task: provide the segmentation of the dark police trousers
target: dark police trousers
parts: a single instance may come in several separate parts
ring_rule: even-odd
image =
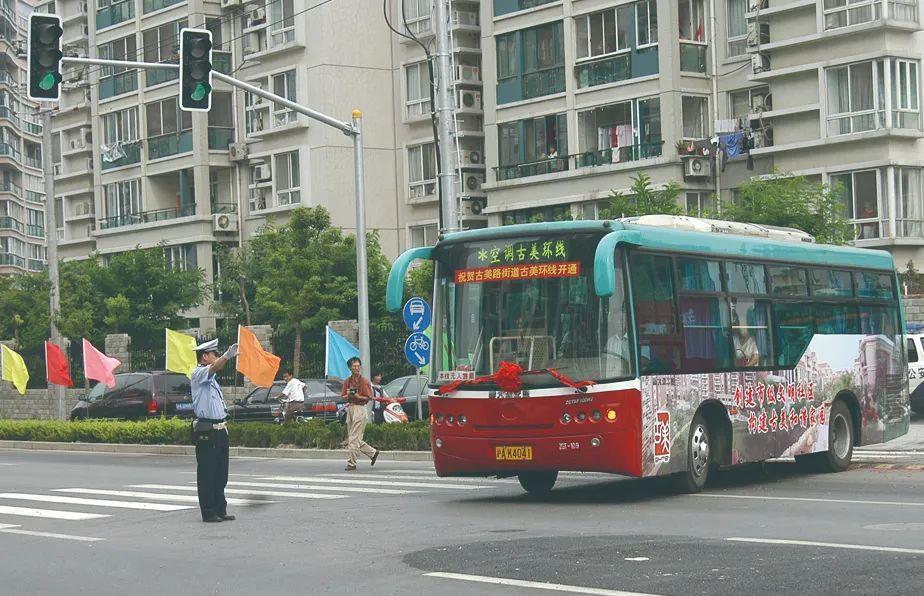
[[[197,468],[197,480],[198,498],[203,518],[212,515],[224,516],[227,512],[227,504],[224,493],[228,479],[229,459],[229,441],[227,429],[221,429],[195,433]]]

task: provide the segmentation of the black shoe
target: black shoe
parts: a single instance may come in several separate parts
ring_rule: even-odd
[[[233,521],[236,519],[235,515],[226,514],[222,514],[218,516],[224,521]]]
[[[374,466],[378,457],[380,453],[380,450],[376,449],[376,450],[372,457],[371,456],[371,461],[370,466]]]
[[[357,470],[356,466],[353,466],[347,465],[345,469],[345,471],[355,471]]]
[[[203,515],[202,520],[207,523],[214,523],[223,521],[222,517],[215,514],[211,514],[207,515]]]

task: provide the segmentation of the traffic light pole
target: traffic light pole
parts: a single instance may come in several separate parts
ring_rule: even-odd
[[[57,225],[55,209],[54,179],[52,159],[49,151],[43,155],[42,164],[44,172],[46,259],[50,283],[50,341],[65,350],[56,323],[60,310],[60,292],[57,249]],[[49,105],[42,113],[43,135],[43,147],[50,148],[52,143],[52,134],[51,129],[52,113]],[[57,405],[59,419],[66,419],[66,412],[64,394],[64,387],[56,384],[49,384],[49,390],[53,390]]]
[[[368,290],[366,264],[366,253],[364,187],[364,165],[362,155],[361,112],[354,110],[351,122],[341,121],[228,75],[212,70],[213,78],[286,107],[307,117],[337,129],[353,139],[354,147],[356,218],[358,318],[360,351],[364,376],[371,379],[371,368],[369,329]],[[63,57],[60,62],[67,64],[106,66],[116,66],[141,69],[179,70],[179,64],[171,64],[70,57]],[[45,147],[51,144],[49,139]]]

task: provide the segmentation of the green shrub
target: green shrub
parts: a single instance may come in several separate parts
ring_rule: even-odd
[[[141,421],[86,420],[72,421],[26,420],[0,420],[0,440],[101,443],[191,445],[190,421],[176,418]],[[337,422],[327,424],[317,419],[300,424],[241,423],[228,425],[231,446],[268,448],[281,446],[320,449],[339,449],[346,439],[346,427]],[[366,429],[365,440],[376,447],[385,450],[429,450],[429,428],[426,421],[417,421],[404,425],[392,424],[370,425]]]

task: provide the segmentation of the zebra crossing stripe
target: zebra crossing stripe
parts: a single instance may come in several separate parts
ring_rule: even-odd
[[[491,488],[496,487],[485,485],[465,485],[438,483],[420,482],[389,481],[381,480],[363,480],[358,478],[346,479],[339,479],[320,477],[278,476],[259,477],[260,480],[322,483],[337,484],[383,486],[405,487],[412,488],[425,488],[459,490],[473,490]]]
[[[420,491],[366,487],[337,486],[331,485],[315,485],[259,482],[234,481],[229,483],[229,485],[242,486],[249,486],[259,488],[267,488],[297,490],[310,490],[333,491],[353,493],[363,493],[389,495],[404,495],[416,493]]]
[[[49,495],[14,493],[0,493],[0,498],[5,499],[45,502],[115,508],[160,511],[164,512],[191,509],[191,506],[140,502],[89,499],[56,495]]]
[[[54,519],[76,521],[80,521],[101,518],[110,517],[110,515],[69,511],[51,510],[0,505],[0,515],[7,515],[31,517]]]
[[[372,478],[390,480],[408,480],[417,481],[446,480],[463,484],[468,483],[488,482],[497,484],[510,483],[517,483],[518,481],[514,479],[478,478],[465,477],[451,478],[441,478],[433,476],[411,475],[385,473],[381,474],[369,475],[368,477]],[[324,477],[345,478],[355,479],[366,477],[362,474],[350,474],[343,473],[339,474],[323,474]]]
[[[0,524],[0,532],[4,533],[42,537],[70,540],[89,542],[103,541],[104,539],[100,538],[54,533],[26,530],[19,529],[20,525],[4,524]]]
[[[53,489],[53,492],[58,492],[122,497],[144,499],[173,501],[198,503],[198,496],[157,493],[150,493],[144,492],[78,488],[63,488],[61,489]],[[272,503],[274,501],[233,498],[226,498],[227,504],[242,506],[258,504]]]
[[[324,494],[301,492],[291,492],[237,489],[227,488],[223,491],[227,494],[236,494],[299,498],[316,499],[336,499],[347,498],[347,495]],[[131,488],[138,488],[168,490],[197,491],[196,486],[173,485],[164,485],[153,484],[149,485],[132,485]]]

